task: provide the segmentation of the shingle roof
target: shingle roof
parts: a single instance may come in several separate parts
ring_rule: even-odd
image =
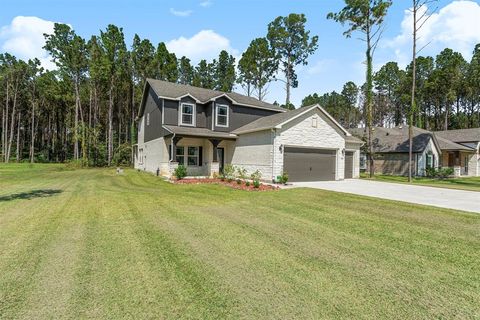
[[[289,111],[288,112],[280,113],[265,117],[262,117],[239,128],[233,131],[232,133],[237,134],[249,132],[267,130],[273,128],[278,125],[304,112],[308,109],[312,109],[317,106],[315,104],[314,106],[304,107]]]
[[[280,113],[265,117],[260,118],[237,129],[231,133],[237,134],[241,134],[271,129],[276,127],[291,120],[300,115],[316,108],[324,112],[327,117],[331,119],[334,124],[344,133],[343,138],[344,136],[346,142],[361,144],[363,144],[363,141],[357,138],[352,136],[325,111],[317,104],[309,106],[303,107],[289,111],[284,113]]]
[[[376,127],[373,131],[372,141],[374,152],[379,153],[409,152],[408,127],[385,128],[381,127]],[[413,152],[422,152],[433,137],[431,133],[414,127],[413,134]],[[356,129],[350,129],[351,133],[356,136],[362,138],[367,136],[366,128],[358,128]]]
[[[473,150],[473,149],[444,138],[440,136],[435,132],[434,133],[434,134],[439,145],[441,150],[460,150],[469,151]]]
[[[350,136],[345,136],[345,142],[350,143],[362,144],[364,143],[363,140],[360,139],[352,135]]]
[[[184,96],[189,95],[201,103],[206,103],[220,96],[226,96],[237,104],[250,106],[252,107],[283,112],[286,110],[278,106],[259,100],[255,98],[246,96],[233,92],[224,92],[175,83],[153,79],[148,78],[147,81],[148,85],[153,89],[158,96],[173,99],[179,99]]]
[[[163,127],[168,131],[179,135],[199,137],[213,138],[234,139],[236,138],[236,135],[226,132],[213,131],[209,129],[204,128],[190,127],[182,127],[178,126],[164,125]]]
[[[438,131],[434,132],[437,137],[440,137],[455,142],[473,142],[480,141],[480,128],[472,128],[470,129],[462,129],[443,131]]]
[[[374,152],[379,153],[404,153],[409,152],[409,143],[408,126],[404,126],[400,127],[390,128],[375,127],[373,131],[373,136],[372,140]],[[417,127],[413,127],[413,153],[422,152],[432,138],[433,138],[441,150],[460,150],[471,151],[472,149],[454,142],[435,135],[431,132]],[[358,128],[356,129],[350,129],[351,133],[359,137],[366,137],[367,133],[365,128]]]

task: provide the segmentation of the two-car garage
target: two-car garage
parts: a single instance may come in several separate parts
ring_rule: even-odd
[[[336,164],[336,157],[337,151],[335,150],[313,148],[291,147],[284,147],[284,171],[288,173],[290,181],[294,182],[305,181],[322,181],[335,180]]]
[[[265,177],[271,177],[274,181],[284,173],[288,174],[289,182],[318,181],[332,181],[359,177],[358,163],[360,146],[362,145],[362,141],[353,137],[324,110],[319,105],[309,106],[259,119],[232,132],[238,136],[232,161],[233,165],[246,167],[251,172],[258,170]]]
[[[292,147],[285,147],[284,154],[284,171],[288,173],[290,181],[294,182],[313,181],[331,181],[336,180],[337,154],[337,150],[329,149],[312,148]],[[354,151],[345,151],[344,178],[346,179],[350,179],[354,177]]]

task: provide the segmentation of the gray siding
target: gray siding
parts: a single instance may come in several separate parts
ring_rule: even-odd
[[[178,101],[165,99],[164,104],[164,124],[169,125],[174,125],[174,126],[178,125]]]
[[[262,109],[248,107],[235,105],[232,112],[230,120],[230,131],[232,131],[251,122],[260,118],[272,115],[278,113],[277,111]]]
[[[229,106],[229,127],[219,127],[215,126],[214,129],[216,131],[228,132],[232,131],[253,121],[258,119],[258,118],[272,115],[278,113],[277,111],[268,110],[236,105],[232,104],[230,100],[222,97],[216,100],[216,104],[223,104]],[[213,119],[213,123],[215,124],[215,119]]]
[[[162,105],[161,101],[150,87],[148,95],[145,101],[144,122],[145,133],[144,134],[144,141],[147,142],[152,140],[157,139],[163,136],[161,106]],[[147,125],[146,117],[149,117],[149,124]]]
[[[145,119],[150,113],[150,123],[147,127],[145,120],[145,142],[159,138],[168,134],[162,127],[162,111],[164,124],[175,126],[179,126],[179,105],[183,102],[194,103],[196,106],[196,127],[212,129],[212,125],[214,131],[226,132],[230,132],[259,118],[271,115],[277,113],[277,111],[268,110],[249,107],[244,106],[234,105],[228,98],[222,97],[218,99],[214,102],[210,102],[205,104],[198,104],[190,97],[183,97],[181,101],[166,99],[159,99],[150,87],[145,103],[145,110],[144,115]],[[229,105],[229,127],[219,127],[215,126],[215,104]],[[162,102],[163,104],[163,112],[162,109]]]

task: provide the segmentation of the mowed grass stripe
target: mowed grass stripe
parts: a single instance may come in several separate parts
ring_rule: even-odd
[[[25,265],[27,275],[11,280],[12,273],[0,273],[0,284],[9,283],[8,287],[0,287],[2,298],[7,292],[17,298],[3,302],[0,318],[53,318],[199,318],[296,318],[480,318],[480,264],[480,236],[480,216],[472,214],[318,190],[301,189],[262,193],[250,193],[212,185],[173,185],[148,174],[128,170],[122,175],[116,175],[113,169],[68,170],[60,166],[0,166],[1,185],[30,190],[36,186],[62,188],[65,192],[51,197],[21,200],[0,203],[0,218],[5,214],[7,225],[0,225],[0,248],[6,249],[9,258],[0,260],[0,271],[15,268],[4,260]],[[25,258],[30,249],[35,250],[33,257]],[[22,206],[35,214],[30,215],[21,210]],[[31,244],[40,239],[38,247]]]
[[[43,279],[39,277],[45,268],[51,270],[52,266],[48,258],[52,248],[56,248],[60,241],[64,239],[65,233],[69,231],[67,226],[66,215],[70,214],[75,202],[76,195],[80,194],[83,186],[82,179],[78,178],[66,193],[54,200],[50,198],[37,199],[41,205],[31,213],[33,223],[25,230],[20,229],[19,234],[26,237],[20,242],[2,242],[2,248],[10,247],[2,252],[2,259],[0,265],[0,287],[2,288],[0,296],[0,318],[15,318],[25,312],[28,299]],[[50,203],[49,210],[45,210],[43,205]]]

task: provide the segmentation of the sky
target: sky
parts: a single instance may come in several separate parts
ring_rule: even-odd
[[[341,91],[344,82],[353,81],[362,85],[365,77],[365,43],[357,39],[356,35],[348,39],[343,36],[344,26],[326,18],[328,13],[339,11],[345,3],[339,0],[138,0],[3,0],[0,12],[0,52],[9,52],[23,59],[38,57],[46,69],[55,67],[48,55],[42,48],[44,44],[43,33],[52,33],[54,21],[69,24],[78,34],[87,39],[105,29],[109,23],[123,28],[127,45],[130,46],[134,35],[149,39],[155,45],[163,41],[169,50],[175,52],[178,58],[185,55],[195,63],[204,58],[210,60],[218,56],[220,50],[226,50],[238,59],[254,38],[266,36],[268,23],[278,16],[284,16],[290,13],[305,13],[307,20],[306,26],[312,36],[319,35],[318,50],[308,58],[308,65],[297,67],[299,86],[292,90],[292,101],[297,107],[307,94]],[[426,45],[420,55],[436,55],[446,46],[460,52],[468,62],[475,44],[480,43],[480,0],[438,0],[429,10],[433,13],[422,29],[419,47]],[[394,0],[385,22],[385,30],[374,57],[375,70],[388,61],[396,61],[404,68],[411,59],[411,31],[412,19],[409,10],[410,0]],[[270,102],[277,101],[281,103],[285,101],[285,92],[283,83],[279,81],[270,85],[266,99]],[[245,93],[238,85],[235,90],[240,93]]]

